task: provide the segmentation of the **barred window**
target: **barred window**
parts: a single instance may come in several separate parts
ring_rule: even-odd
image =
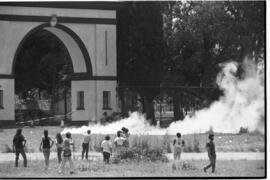
[[[84,109],[84,92],[82,91],[78,91],[77,94],[77,109]]]

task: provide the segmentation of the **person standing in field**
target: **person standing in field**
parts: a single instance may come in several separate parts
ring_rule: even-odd
[[[62,156],[63,146],[63,139],[60,133],[57,133],[56,136],[55,140],[57,151],[57,156],[59,165],[60,164],[62,160]]]
[[[212,173],[216,172],[215,171],[216,157],[215,147],[214,140],[214,134],[210,134],[208,138],[209,138],[209,142],[206,145],[207,150],[209,159],[210,160],[210,164],[207,166],[203,168],[203,169],[205,173],[207,169],[211,167],[212,167]]]
[[[45,170],[47,170],[49,166],[49,160],[50,154],[50,150],[54,143],[54,142],[48,135],[48,130],[44,130],[44,138],[43,136],[40,144],[40,151],[43,151],[43,153],[45,160]]]
[[[114,140],[115,150],[116,148],[116,154],[119,155],[124,151],[124,144],[126,140],[127,139],[123,137],[122,132],[123,131],[117,131],[117,136]]]
[[[19,154],[21,154],[24,160],[23,159],[24,167],[27,167],[27,160],[24,148],[25,148],[26,140],[22,134],[22,129],[17,129],[17,131],[13,139],[13,153],[14,151],[16,156],[15,161],[15,167],[18,167],[18,164]],[[15,148],[15,152],[14,150]]]
[[[181,133],[178,132],[176,135],[176,137],[173,141],[173,154],[174,156],[173,169],[178,169],[180,168],[176,166],[179,166],[179,164],[181,157],[182,149],[184,146],[184,142],[181,137]]]
[[[71,146],[74,146],[74,143],[71,137],[71,133],[69,132],[66,133],[66,138],[64,139],[63,146],[63,158],[59,168],[59,173],[63,173],[64,171],[65,165],[67,160],[68,162],[69,160],[70,168],[70,174],[74,174],[74,170],[72,158],[71,159],[72,155],[72,151]]]
[[[106,139],[102,141],[101,146],[103,155],[103,159],[106,164],[109,164],[109,160],[112,153],[112,145],[110,140],[110,136],[108,135],[106,135],[105,138]]]
[[[91,131],[89,130],[87,130],[87,133],[84,137],[84,139],[82,145],[82,161],[84,157],[84,153],[86,154],[85,157],[88,161],[88,155],[90,142],[91,140],[91,135],[90,137]]]
[[[130,134],[128,129],[124,127],[122,127],[123,136],[126,140],[124,144],[124,145],[127,149],[129,146],[129,138]]]

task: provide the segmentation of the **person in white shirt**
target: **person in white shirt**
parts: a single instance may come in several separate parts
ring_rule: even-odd
[[[106,139],[102,141],[101,146],[103,154],[103,159],[106,164],[109,164],[109,160],[112,153],[112,144],[110,140],[110,136],[108,135],[106,135],[105,138]]]
[[[127,139],[122,136],[122,131],[117,131],[117,136],[114,140],[115,150],[116,148],[116,154],[119,155],[124,149],[124,145],[126,140]]]
[[[84,139],[82,145],[82,161],[84,157],[84,153],[85,155],[86,153],[85,158],[88,159],[88,155],[90,142],[91,140],[91,135],[90,137],[91,132],[92,131],[88,130],[86,136],[85,134]]]
[[[181,137],[181,133],[178,132],[176,135],[176,139],[173,140],[173,150],[174,158],[173,169],[176,169],[181,157],[182,149],[184,146],[184,142]]]

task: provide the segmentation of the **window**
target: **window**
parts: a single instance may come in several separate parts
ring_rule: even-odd
[[[77,109],[84,109],[84,92],[82,91],[78,91],[77,94]]]
[[[3,101],[3,90],[0,90],[0,109],[3,109],[4,108]]]
[[[105,64],[107,67],[108,63],[108,58],[107,49],[107,45],[108,41],[107,38],[108,34],[107,36],[107,31],[105,31]]]
[[[111,109],[111,102],[110,91],[103,91],[103,109]]]

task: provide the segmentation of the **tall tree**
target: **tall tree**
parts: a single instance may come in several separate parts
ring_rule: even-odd
[[[151,124],[156,124],[154,113],[153,101],[159,92],[158,88],[162,78],[162,65],[164,54],[163,31],[163,26],[161,6],[161,2],[126,2],[118,12],[118,54],[118,74],[120,86],[125,86],[138,92],[143,99],[143,112],[146,113],[146,118],[151,120]]]
[[[241,62],[247,54],[256,61],[264,59],[265,33],[265,2],[255,1],[222,1],[214,2],[204,1],[200,2],[196,1],[186,2],[178,1],[174,3],[170,2],[164,3],[164,32],[166,40],[166,46],[168,50],[167,57],[164,65],[164,77],[163,81],[184,86],[215,86],[215,78],[220,69],[218,64],[232,59]],[[200,89],[195,92],[211,101],[214,94],[217,98],[220,93],[213,89],[206,90]],[[179,104],[178,92],[176,90],[174,98],[176,107],[175,113],[177,119],[179,116],[179,112],[177,112]]]

